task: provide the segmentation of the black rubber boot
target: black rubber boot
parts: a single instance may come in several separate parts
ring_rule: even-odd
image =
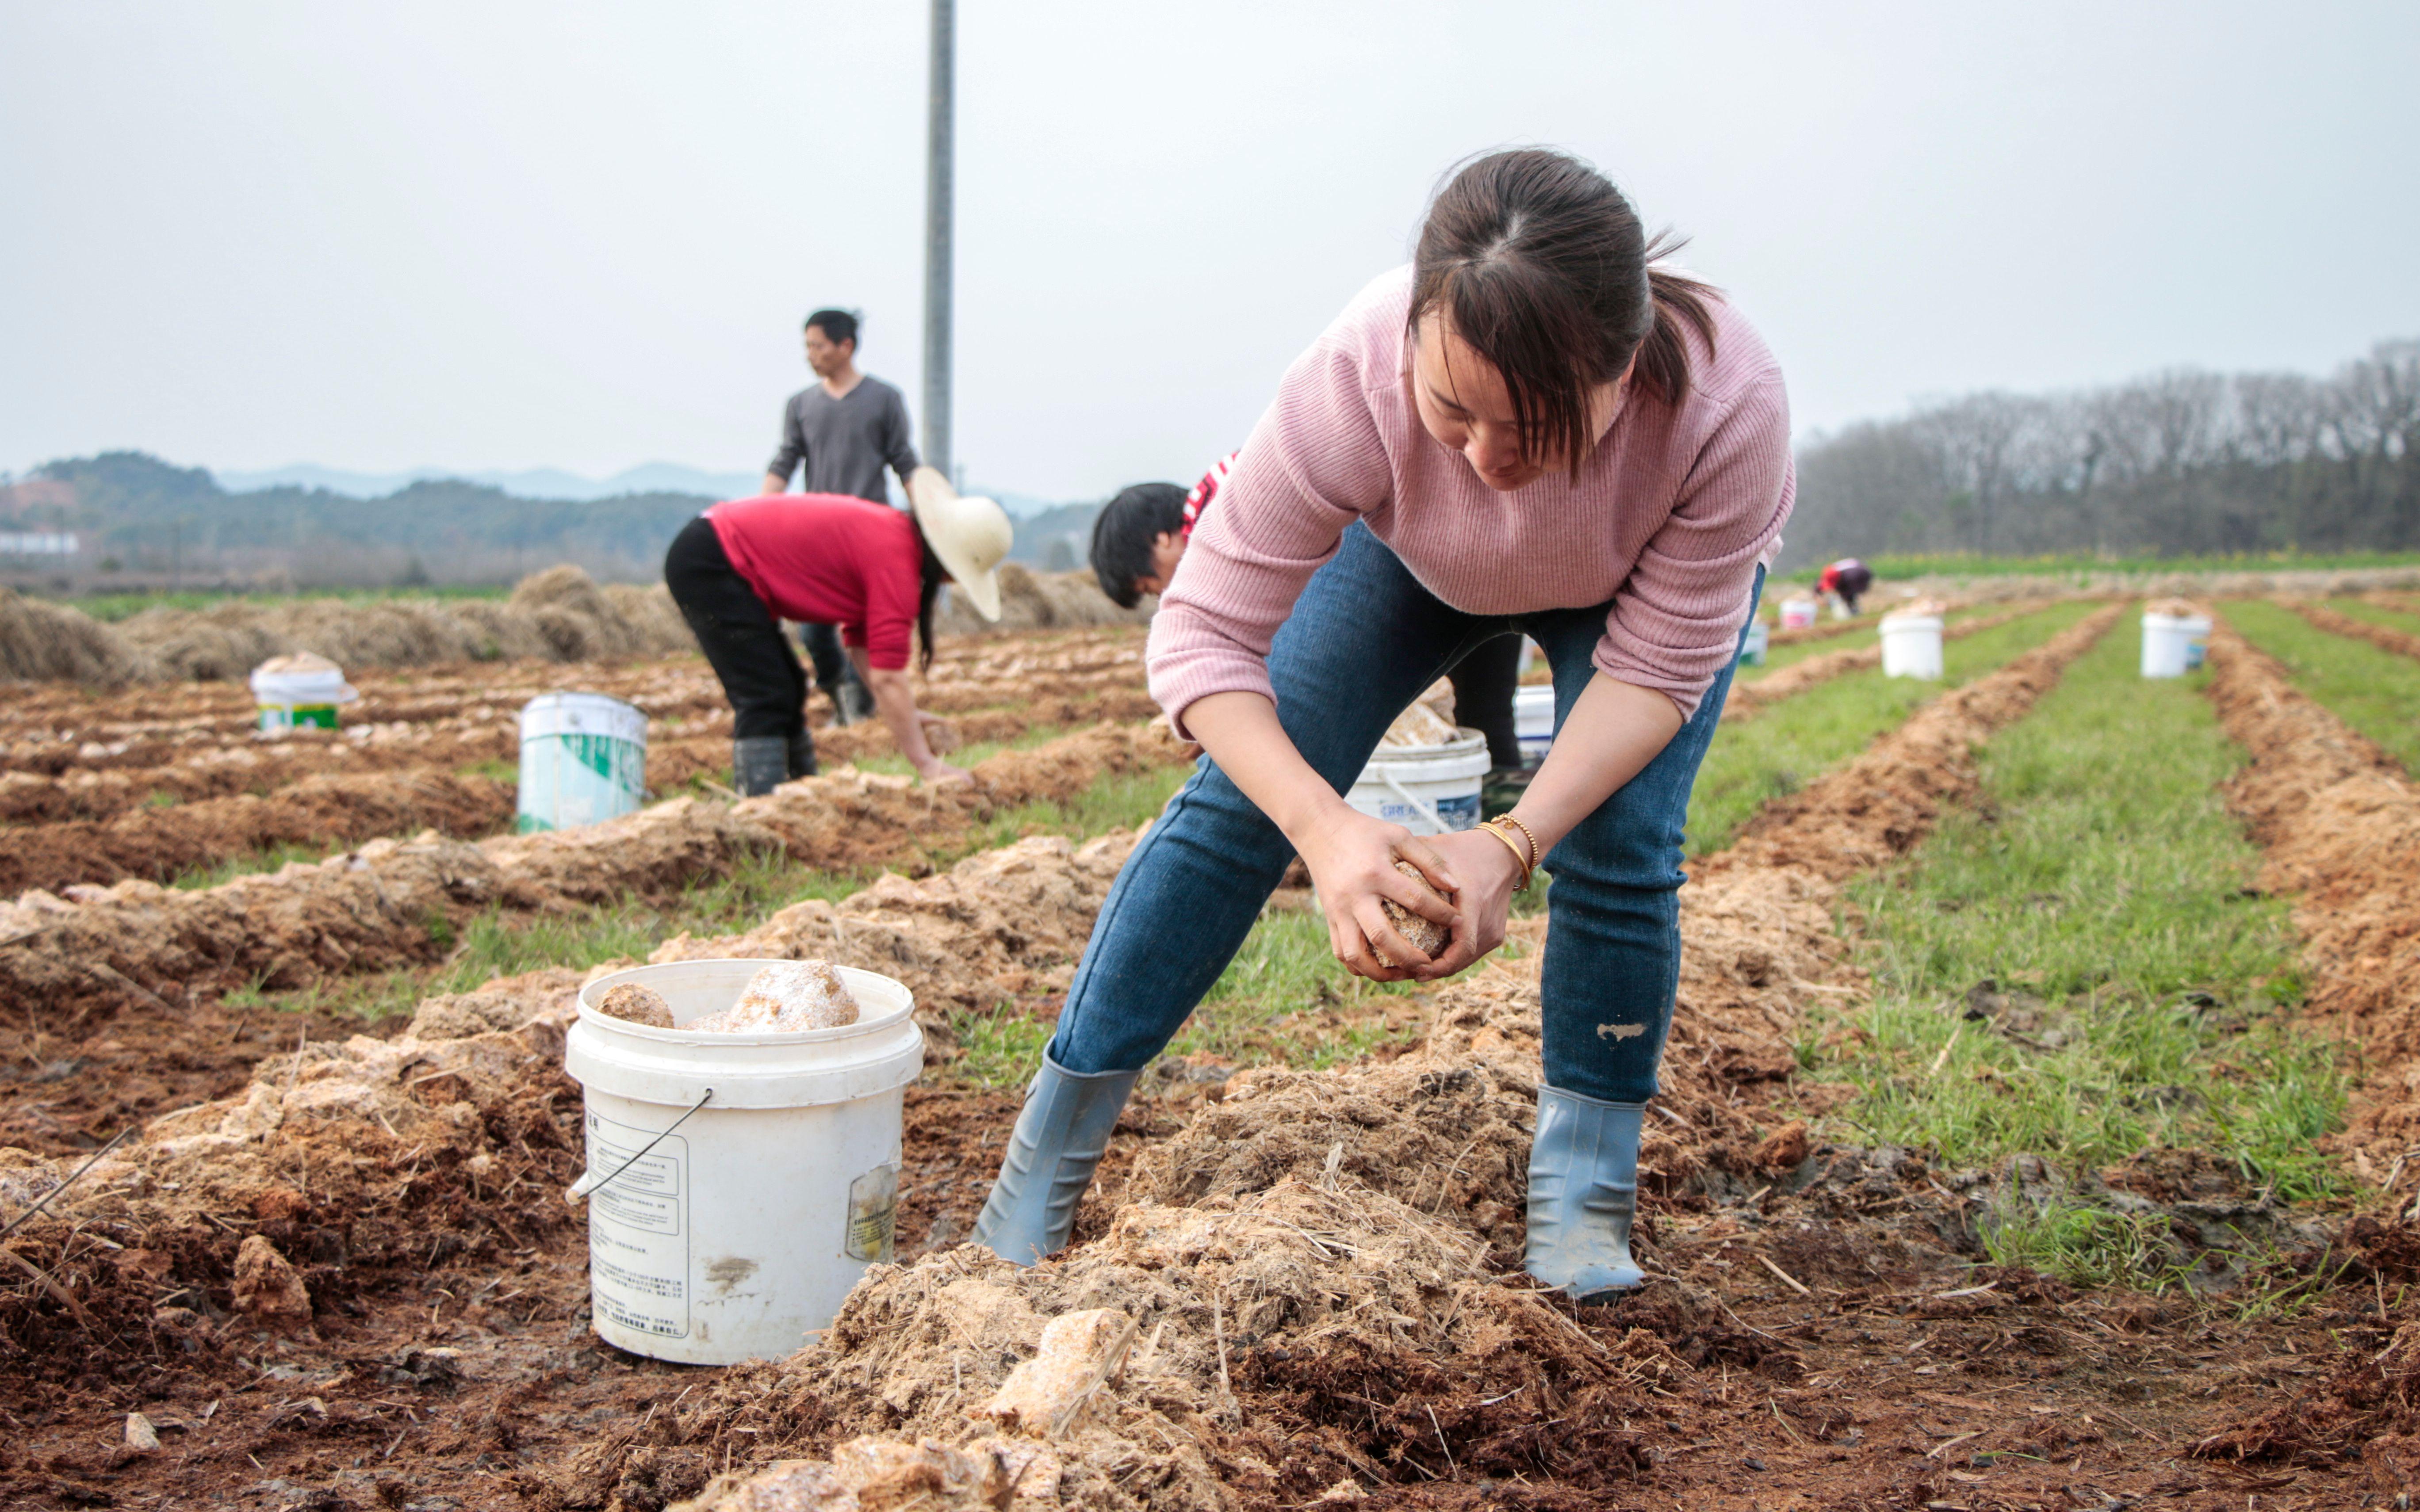
[[[811,734],[803,725],[786,739],[786,776],[792,779],[817,775],[818,764]]]
[[[769,793],[788,777],[789,741],[785,736],[742,738],[734,740],[734,787],[743,796],[755,796]]]

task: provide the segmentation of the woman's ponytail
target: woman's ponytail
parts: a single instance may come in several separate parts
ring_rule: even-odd
[[[1715,342],[1715,323],[1707,301],[1711,286],[1675,269],[1655,265],[1679,251],[1685,240],[1665,233],[1647,248],[1647,278],[1652,313],[1652,321],[1637,350],[1636,379],[1668,404],[1677,404],[1687,393],[1690,380],[1688,348],[1680,328],[1683,321],[1695,329],[1710,352]]]

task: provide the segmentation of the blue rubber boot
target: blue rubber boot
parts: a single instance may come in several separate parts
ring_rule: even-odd
[[[1637,1206],[1637,1174],[1644,1104],[1608,1103],[1542,1085],[1528,1177],[1525,1267],[1532,1276],[1580,1300],[1642,1287],[1646,1276],[1632,1257],[1630,1242]]]
[[[1060,1068],[1046,1052],[1009,1140],[1000,1174],[974,1227],[972,1239],[1016,1265],[1030,1266],[1064,1246],[1073,1228],[1078,1206],[1106,1149],[1107,1142],[1140,1071],[1077,1073]]]

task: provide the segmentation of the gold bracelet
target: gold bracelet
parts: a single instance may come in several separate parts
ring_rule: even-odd
[[[1526,892],[1530,885],[1532,870],[1521,844],[1500,827],[1497,820],[1489,820],[1481,823],[1478,827],[1494,835],[1511,850],[1522,871],[1521,877],[1513,891]]]
[[[1534,833],[1526,823],[1509,811],[1497,817],[1498,822],[1512,825],[1520,830],[1528,844],[1528,858],[1529,870],[1533,872],[1542,860],[1541,848]]]

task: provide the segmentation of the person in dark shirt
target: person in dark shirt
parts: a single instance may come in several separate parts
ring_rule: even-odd
[[[1220,492],[1235,453],[1216,462],[1189,492],[1167,482],[1133,485],[1113,497],[1095,518],[1090,551],[1091,563],[1103,593],[1121,608],[1132,609],[1143,595],[1162,594],[1182,560],[1195,526]],[[1520,754],[1512,705],[1520,673],[1521,637],[1505,634],[1473,648],[1450,671],[1458,721],[1485,734],[1492,762],[1483,801],[1490,814],[1511,808],[1529,777]]]
[[[762,491],[768,495],[783,494],[794,472],[802,471],[801,493],[854,497],[887,505],[886,467],[905,484],[918,466],[902,395],[897,389],[859,370],[854,363],[860,325],[853,313],[823,308],[807,316],[804,328],[804,356],[819,381],[793,395],[785,404],[780,446],[768,467]],[[837,722],[845,725],[873,713],[873,701],[845,653],[833,625],[811,624],[801,626],[800,639],[814,665],[816,682],[834,701]]]

